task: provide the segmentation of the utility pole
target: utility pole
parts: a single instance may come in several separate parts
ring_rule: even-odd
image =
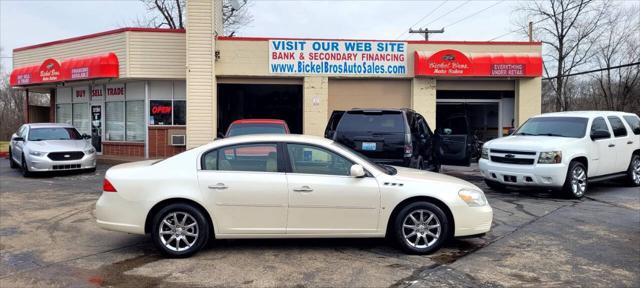
[[[440,33],[444,33],[444,28],[442,28],[439,30],[430,30],[426,28],[420,28],[417,30],[411,29],[410,27],[409,32],[410,33],[424,34],[425,40],[428,41],[429,39],[429,34]]]
[[[528,30],[529,42],[533,42],[533,23],[531,20],[528,24]]]

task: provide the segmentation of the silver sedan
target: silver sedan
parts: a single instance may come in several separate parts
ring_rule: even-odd
[[[25,124],[12,136],[9,148],[9,155],[11,168],[21,168],[24,176],[29,176],[36,172],[85,169],[95,171],[96,163],[96,151],[89,140],[91,137],[85,134],[81,135],[74,127],[68,124],[54,123],[35,123],[33,124]]]

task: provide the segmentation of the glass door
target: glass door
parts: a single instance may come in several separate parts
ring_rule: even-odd
[[[102,113],[103,109],[101,104],[92,104],[91,107],[91,128],[92,144],[98,153],[102,155],[102,144],[101,146],[103,125],[102,126],[103,118]]]

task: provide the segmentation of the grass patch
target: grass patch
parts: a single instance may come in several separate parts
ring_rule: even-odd
[[[7,141],[0,141],[0,152],[8,152],[9,142]]]

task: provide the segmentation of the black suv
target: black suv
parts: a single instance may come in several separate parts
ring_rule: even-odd
[[[325,136],[357,151],[379,163],[438,171],[440,167],[440,162],[435,155],[435,137],[423,116],[410,109],[354,109],[347,111],[333,111],[325,131]]]

